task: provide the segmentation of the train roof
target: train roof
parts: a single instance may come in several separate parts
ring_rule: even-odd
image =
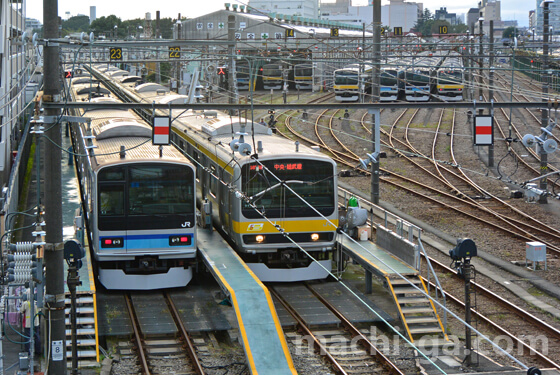
[[[87,129],[88,124],[80,124],[80,134],[85,135],[90,134],[95,137],[91,140],[93,147],[90,151],[90,157],[92,164],[96,169],[109,164],[134,161],[150,163],[151,162],[175,162],[192,165],[183,154],[172,146],[163,146],[161,158],[159,148],[151,143],[152,127],[131,110],[112,108],[100,108],[81,111],[82,115],[91,119],[91,133]],[[78,84],[72,86],[75,100],[88,95],[78,94],[85,87],[89,87],[89,84]],[[92,98],[91,102],[121,103],[116,98],[109,96]],[[125,147],[124,157],[121,153],[121,147]]]
[[[228,164],[233,157],[239,162],[246,162],[251,160],[251,156],[233,152],[229,144],[234,139],[240,139],[240,133],[244,133],[244,142],[250,144],[252,149],[256,146],[257,150],[252,150],[251,154],[257,152],[260,159],[281,158],[315,158],[323,160],[331,160],[329,156],[304,145],[296,146],[294,141],[282,137],[275,134],[265,125],[249,121],[241,123],[238,118],[232,117],[218,111],[207,111],[203,113],[192,113],[180,117],[173,125],[180,131],[184,131],[196,140],[197,144],[202,145]],[[259,149],[259,143],[263,149]]]
[[[92,126],[92,133],[96,138],[98,140],[119,137],[137,137],[150,138],[152,135],[152,129],[149,125],[141,123],[133,119],[121,118],[111,118]]]
[[[98,148],[94,148],[92,159],[97,163],[98,167],[110,164],[114,164],[133,161],[138,162],[179,162],[184,164],[193,165],[184,156],[181,152],[176,149],[172,146],[162,146],[162,157],[159,156],[159,146],[152,145],[152,142],[143,137],[125,136],[127,137],[116,137],[105,139],[97,139],[92,143]],[[121,156],[121,146],[124,146],[124,157]]]
[[[148,82],[137,86],[133,89],[138,93],[163,91],[161,92],[169,92],[170,90],[169,88],[157,83]]]

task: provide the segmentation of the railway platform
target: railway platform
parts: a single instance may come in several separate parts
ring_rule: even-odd
[[[400,250],[390,252],[377,244],[370,241],[355,241],[344,236],[339,237],[338,244],[341,251],[363,267],[366,272],[366,293],[371,293],[372,274],[383,280],[386,287],[392,296],[398,311],[400,319],[410,341],[414,342],[415,338],[425,335],[436,336],[447,340],[446,332],[435,305],[426,295],[429,295],[427,287],[420,276],[418,270],[403,260],[392,253],[416,252],[415,246],[383,227],[378,227],[378,241],[381,236],[392,237],[385,242]]]
[[[226,295],[229,297],[236,314],[240,335],[251,374],[265,374],[269,375],[292,374],[296,373],[283,331],[270,294],[268,290],[216,231],[208,229],[199,229],[197,234],[199,252],[204,262]]]

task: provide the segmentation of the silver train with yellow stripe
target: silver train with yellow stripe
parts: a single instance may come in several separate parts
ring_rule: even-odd
[[[229,116],[217,111],[196,112],[174,110],[172,114],[173,143],[198,165],[197,174],[199,202],[211,202],[213,224],[228,237],[232,245],[255,274],[263,281],[296,281],[326,278],[331,268],[331,260],[338,223],[337,198],[337,164],[329,157],[317,151],[276,135],[267,127],[241,118]],[[163,86],[152,83],[137,85],[121,85],[129,97],[134,97],[137,102],[186,103],[187,97],[171,92]]]
[[[105,109],[76,110],[75,115],[91,118],[91,124],[72,124],[71,131],[75,162],[88,238],[95,269],[99,281],[108,289],[142,290],[186,286],[192,278],[197,253],[196,240],[196,186],[194,165],[174,146],[152,146],[152,128],[136,114],[128,109]],[[70,90],[73,101],[118,103],[118,99],[110,97],[108,89],[91,82],[90,77],[72,78]]]

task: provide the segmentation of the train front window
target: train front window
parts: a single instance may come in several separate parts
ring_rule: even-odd
[[[380,82],[381,86],[396,86],[398,83],[397,76],[397,72],[393,70],[385,70],[381,72]]]
[[[282,73],[281,66],[275,65],[273,66],[264,66],[263,69],[263,74],[264,76],[273,77],[282,77]]]
[[[99,189],[99,199],[100,215],[101,217],[108,216],[120,216],[124,215],[124,184],[100,184]]]
[[[299,77],[300,76],[306,76],[304,77],[310,76],[308,77],[312,76],[312,67],[296,67],[295,70],[295,75]]]
[[[427,86],[429,83],[429,76],[425,73],[408,73],[407,76],[407,81],[411,83],[409,84],[412,86]]]
[[[335,72],[335,84],[338,85],[357,85],[358,83],[358,74],[353,72],[347,72],[341,71],[343,72]]]
[[[194,212],[194,199],[193,182],[192,169],[180,166],[173,166],[151,165],[147,164],[131,167],[129,170],[128,189],[129,199],[129,215],[154,215],[177,214],[188,214]]]
[[[448,71],[440,71],[439,74],[439,84],[444,84],[453,85],[462,84],[462,73],[460,72]]]
[[[269,161],[262,162],[269,170],[263,170],[258,163],[243,165],[242,170],[242,176],[243,190],[259,210],[264,212],[268,218],[315,217],[320,215],[307,205],[309,204],[324,216],[331,215],[335,209],[335,202],[334,169],[331,163],[313,160],[289,159]],[[242,213],[247,218],[261,218],[260,214],[253,209],[247,202],[243,202]]]

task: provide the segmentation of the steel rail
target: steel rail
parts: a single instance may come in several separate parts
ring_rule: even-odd
[[[530,322],[560,341],[560,330],[554,327],[525,310],[481,285],[471,280],[471,285],[479,292],[487,297],[492,299],[504,307],[508,308],[521,318]],[[436,260],[430,256],[430,262],[437,267],[447,273],[450,273],[458,277],[456,270],[455,270]]]
[[[125,292],[125,299],[127,306],[128,311],[133,329],[134,333],[134,337],[136,342],[138,355],[139,355],[142,368],[142,373],[145,375],[150,375],[151,373],[147,360],[145,350],[138,325],[139,325],[135,311],[129,294]]]
[[[488,325],[502,334],[507,336],[515,342],[516,344],[529,351],[529,353],[533,353],[540,360],[548,366],[552,366],[556,368],[556,369],[560,369],[560,365],[556,363],[551,359],[546,356],[542,353],[531,347],[518,338],[513,334],[508,331],[504,328],[495,323],[488,318],[481,314],[477,311],[471,308],[471,313],[477,317],[483,322]],[[465,304],[457,298],[453,296],[446,292],[448,299],[457,305],[464,309],[465,308]],[[436,287],[433,283],[422,276],[420,276],[424,281],[428,283],[433,287]]]
[[[476,191],[482,191],[488,196],[502,205],[526,219],[534,222],[544,229],[539,228],[521,221],[515,218],[509,217],[479,203],[470,197],[462,193],[463,198],[452,196],[424,184],[416,182],[413,182],[420,186],[433,190],[450,198],[458,200],[462,204],[466,204],[472,208],[483,211],[510,226],[516,231],[521,231],[521,233],[516,233],[516,235],[528,240],[538,240],[547,244],[550,250],[555,252],[560,253],[560,248],[551,242],[538,237],[527,230],[521,230],[520,227],[524,227],[556,239],[560,239],[560,231],[541,222],[535,219],[499,198],[493,195],[481,188],[462,171],[461,172],[464,177],[459,176],[454,172],[445,168],[450,173],[455,175],[466,183],[475,186]],[[389,137],[390,141],[390,146],[398,153],[407,160],[442,182],[446,184],[447,179],[440,179],[417,162],[398,150],[392,142],[393,139],[406,147],[412,147],[411,145],[407,145],[402,141],[393,135],[396,124],[402,117],[402,114],[394,123],[389,133],[381,131]],[[497,227],[504,230],[509,233],[513,231],[497,225]],[[416,111],[407,123],[407,127],[412,120],[418,111]],[[402,179],[404,176],[389,173]],[[447,185],[454,190],[458,190],[452,185]],[[422,155],[417,149],[411,148],[417,153]],[[488,221],[477,219],[491,225]],[[385,178],[383,182],[389,182]],[[433,159],[432,163],[437,163]],[[553,233],[559,233],[555,236]]]
[[[350,332],[353,337],[359,337],[359,341],[364,347],[368,353],[375,353],[374,355],[379,363],[387,369],[391,374],[404,375],[404,373],[387,357],[364,335],[339,311],[328,301],[322,296],[314,290],[306,283],[307,288],[312,292],[315,297],[319,299],[338,319],[340,319],[345,328]]]
[[[540,177],[540,171],[528,164],[528,162],[523,158],[511,147],[511,152],[515,155],[516,159],[522,163],[526,168],[532,171]],[[526,151],[537,161],[540,161],[540,158],[536,152],[532,148],[523,146]],[[512,121],[511,123],[512,129],[514,130],[516,135],[518,139],[523,138],[517,127]],[[527,108],[523,108],[531,115],[538,125],[539,127],[542,126],[541,121]],[[500,133],[507,143],[507,138],[501,126],[499,121],[495,118]],[[503,108],[500,108],[501,112],[508,122],[510,121],[510,116],[505,112]],[[549,169],[553,171],[559,170],[552,165],[549,165]],[[560,186],[560,183],[552,181],[552,183],[557,186]],[[558,139],[553,133],[553,138]],[[522,96],[526,98],[523,94]],[[521,101],[518,102],[522,103]]]
[[[299,315],[291,306],[287,304],[279,294],[273,289],[269,289],[270,293],[275,296],[282,305],[293,317],[296,321],[300,329],[305,332],[306,336],[312,337],[314,341],[314,345],[321,354],[325,354],[329,361],[333,365],[335,372],[344,375],[348,375],[347,373],[338,362],[329,352],[327,349],[320,341],[305,324]]]
[[[179,333],[182,339],[186,346],[186,350],[189,357],[190,358],[195,371],[199,375],[205,375],[204,369],[201,362],[196,354],[195,348],[186,329],[177,309],[172,299],[167,292],[164,292],[164,296],[168,305],[170,309],[171,314],[176,325],[178,327]]]

